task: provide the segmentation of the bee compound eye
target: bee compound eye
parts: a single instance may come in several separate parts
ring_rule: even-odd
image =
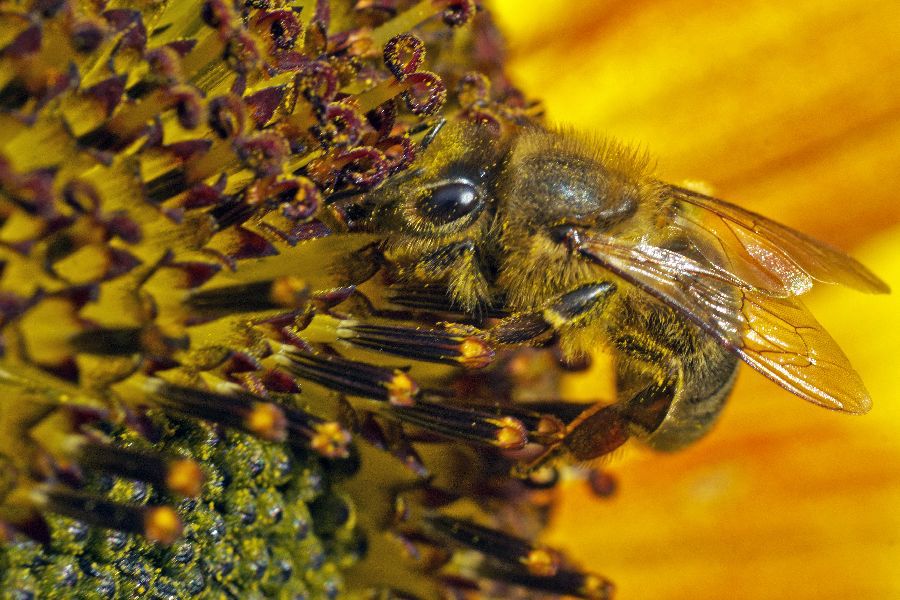
[[[480,209],[482,204],[478,191],[474,184],[466,180],[456,180],[443,183],[431,188],[429,194],[420,201],[419,205],[420,213],[432,221],[439,224],[447,224],[467,216]]]

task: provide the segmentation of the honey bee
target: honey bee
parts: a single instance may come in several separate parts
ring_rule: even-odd
[[[555,339],[566,357],[585,355],[601,344],[614,353],[618,396],[612,404],[594,404],[567,422],[562,433],[544,442],[547,450],[539,461],[564,452],[579,462],[606,454],[634,435],[659,450],[675,450],[697,440],[711,428],[733,386],[740,359],[802,399],[840,412],[865,413],[871,406],[870,394],[842,351],[798,299],[817,283],[843,284],[864,292],[888,293],[888,286],[853,258],[810,237],[732,204],[654,179],[644,155],[611,141],[585,139],[573,133],[528,127],[500,137],[477,125],[455,124],[446,126],[407,174],[368,197],[372,207],[369,228],[383,236],[381,250],[393,280],[412,285],[441,287],[458,310],[473,316],[493,311],[504,316],[487,326],[485,334],[498,345]]]

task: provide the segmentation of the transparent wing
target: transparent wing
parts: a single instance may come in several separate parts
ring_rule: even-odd
[[[682,188],[663,184],[664,205],[669,214],[671,226],[678,228],[689,242],[696,241],[696,247],[704,256],[707,270],[726,272],[739,287],[773,296],[796,296],[807,292],[815,281],[833,284],[841,284],[869,293],[888,293],[888,286],[859,262],[836,249],[783,225],[729,203]]]
[[[676,310],[698,325],[754,368],[796,395],[821,406],[852,413],[864,413],[871,407],[871,400],[860,378],[836,343],[795,296],[800,288],[792,287],[801,275],[790,273],[788,268],[811,277],[794,256],[774,247],[785,262],[785,271],[774,271],[758,262],[759,250],[764,240],[771,247],[775,242],[743,225],[735,224],[733,231],[751,232],[762,241],[741,244],[749,256],[720,255],[709,248],[701,237],[708,233],[718,240],[720,235],[694,223],[682,232],[693,241],[678,240],[671,249],[643,241],[629,245],[612,236],[592,235],[583,241],[579,249],[582,254]],[[838,255],[860,269],[859,279],[863,282],[868,271],[844,255]],[[824,265],[817,273],[833,273]],[[731,223],[731,217],[722,216],[723,223]],[[804,249],[802,261],[812,253]],[[803,249],[813,242],[803,241]]]

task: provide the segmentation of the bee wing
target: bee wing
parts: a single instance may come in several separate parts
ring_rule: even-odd
[[[579,251],[585,256],[684,315],[761,373],[803,399],[828,408],[853,413],[864,413],[870,409],[871,401],[862,381],[836,343],[824,330],[798,299],[789,295],[782,296],[751,286],[716,265],[707,264],[703,257],[696,258],[643,242],[631,246],[609,236],[595,235],[583,241]]]
[[[724,201],[678,187],[664,184],[664,203],[672,213],[671,222],[691,239],[704,238],[698,247],[714,249],[704,253],[704,258],[711,265],[728,273],[746,288],[776,296],[796,296],[807,292],[815,281],[833,284],[843,284],[861,291],[873,293],[888,293],[888,286],[864,266],[842,252],[783,225]]]

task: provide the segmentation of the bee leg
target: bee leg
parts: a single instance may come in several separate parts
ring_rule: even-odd
[[[499,344],[516,344],[540,341],[554,331],[564,333],[566,329],[579,330],[589,321],[604,311],[610,298],[615,294],[616,286],[611,282],[605,281],[584,285],[561,296],[547,308],[539,312],[514,315],[503,320],[490,330],[490,340]],[[562,334],[563,339],[571,337]]]
[[[567,455],[577,461],[587,461],[609,454],[627,442],[632,435],[632,424],[626,403],[620,402],[611,405],[595,404],[585,410],[566,426],[562,433],[554,433],[553,439],[539,441],[545,447],[541,453],[524,464],[514,468],[514,473],[520,477],[525,477],[562,456]]]
[[[624,444],[633,437],[645,438],[659,429],[669,414],[678,392],[678,376],[675,372],[658,383],[647,384],[637,392],[609,405],[597,403],[583,411],[565,427],[563,431],[539,442],[545,445],[546,450],[526,464],[515,469],[517,475],[524,476],[547,464],[561,455],[567,455],[577,461],[589,461],[609,454]]]
[[[704,435],[715,422],[734,384],[738,359],[711,341],[706,344],[700,336],[697,350],[671,362],[655,381],[640,383],[641,378],[621,372],[619,384],[625,388],[620,400],[613,405],[588,409],[568,425],[560,445],[578,460],[588,460],[605,454],[623,443],[630,437],[639,437],[652,448],[662,451],[677,450],[695,441]]]
[[[651,384],[630,398],[607,406],[596,405],[586,410],[567,426],[567,432],[559,444],[576,460],[589,460],[608,454],[623,444],[637,432],[653,432],[660,426],[668,413],[676,394],[675,379],[668,379],[661,383]]]
[[[608,281],[604,281],[581,286],[563,295],[548,308],[543,311],[544,320],[556,329],[581,325],[583,320],[590,318],[603,310],[610,298],[616,292],[616,285]]]

